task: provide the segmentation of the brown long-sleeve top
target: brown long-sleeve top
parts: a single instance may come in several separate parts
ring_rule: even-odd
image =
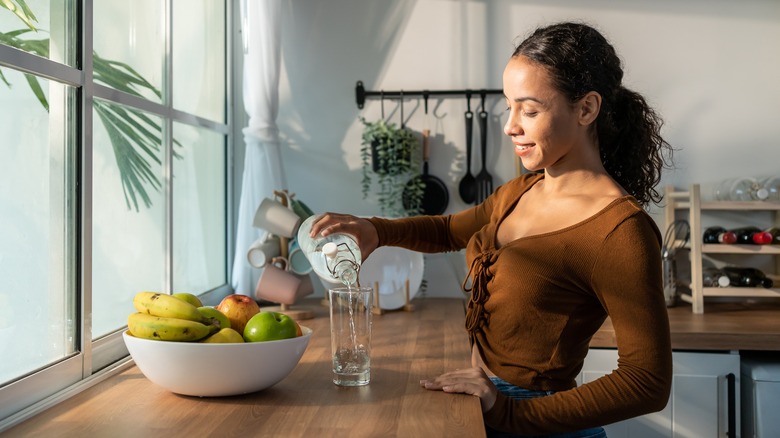
[[[470,338],[489,370],[502,379],[525,389],[559,391],[550,396],[526,400],[514,400],[500,394],[493,407],[484,414],[486,423],[495,429],[530,435],[577,430],[607,424],[662,409],[667,404],[672,378],[672,360],[668,318],[663,295],[659,231],[652,219],[631,196],[616,199],[601,211],[584,221],[557,231],[521,238],[498,248],[496,237],[498,227],[526,191],[544,176],[527,174],[500,187],[481,205],[450,216],[421,216],[394,220],[371,218],[378,231],[380,245],[400,246],[423,252],[444,252],[466,248],[472,286],[466,321]],[[608,375],[578,387],[575,380],[581,369],[593,335],[608,315],[612,318],[619,355],[618,368]]]

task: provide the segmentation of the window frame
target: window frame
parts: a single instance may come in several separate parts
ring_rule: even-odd
[[[226,223],[225,284],[199,295],[205,303],[214,304],[232,291],[229,279],[232,268],[235,243],[234,207],[235,203],[234,162],[237,105],[241,100],[237,90],[233,67],[237,54],[235,49],[237,34],[233,27],[237,6],[231,1],[225,0],[225,123],[216,122],[173,108],[172,83],[174,64],[172,57],[173,0],[164,0],[164,27],[166,56],[162,103],[153,102],[93,82],[93,0],[76,0],[76,68],[0,44],[0,67],[10,68],[76,88],[76,125],[75,144],[69,146],[76,153],[72,198],[76,200],[75,207],[69,212],[75,217],[68,242],[76,262],[74,272],[66,273],[74,284],[67,284],[66,288],[75,290],[77,325],[76,353],[14,381],[0,388],[0,433],[48,408],[134,365],[121,338],[124,327],[98,339],[92,339],[92,247],[92,198],[93,102],[95,97],[108,102],[132,107],[163,118],[165,218],[165,273],[164,292],[171,293],[173,280],[173,186],[170,182],[173,165],[173,122],[208,129],[224,136],[226,153],[225,186]]]

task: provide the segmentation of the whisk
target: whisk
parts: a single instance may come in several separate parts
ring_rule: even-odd
[[[662,257],[664,296],[667,307],[675,306],[678,295],[677,286],[675,257],[677,251],[682,248],[688,243],[690,236],[690,227],[688,222],[684,220],[674,220],[667,228],[663,238],[661,251]]]

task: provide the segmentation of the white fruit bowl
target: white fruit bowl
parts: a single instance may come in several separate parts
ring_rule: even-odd
[[[312,333],[311,329],[301,326],[302,336],[285,340],[245,343],[214,343],[176,342],[151,340],[134,337],[127,330],[122,335],[131,356],[142,373],[152,382],[177,394],[206,397],[238,395],[255,392],[272,386],[284,379],[297,365],[308,345]]]

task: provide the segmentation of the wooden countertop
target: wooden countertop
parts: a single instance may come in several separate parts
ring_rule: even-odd
[[[134,366],[53,407],[7,431],[3,436],[187,436],[283,436],[287,437],[370,436],[481,437],[484,431],[478,398],[428,391],[419,387],[419,380],[435,376],[444,371],[470,366],[470,354],[464,324],[464,299],[417,298],[414,312],[394,311],[373,318],[372,382],[366,387],[340,389],[331,382],[330,351],[327,310],[316,301],[306,302],[302,307],[315,311],[315,318],[303,323],[315,331],[301,362],[287,378],[272,388],[249,395],[218,398],[200,398],[175,395],[151,383]],[[678,350],[737,350],[780,351],[780,304],[707,303],[704,314],[693,314],[690,305],[684,304],[669,309],[673,349]],[[611,320],[607,320],[591,341],[591,348],[616,348]]]
[[[233,436],[329,437],[334,436],[485,437],[480,403],[476,397],[425,390],[419,386],[419,381],[447,371],[470,366],[470,350],[464,326],[464,300],[426,298],[414,300],[415,311],[396,311],[374,316],[372,340],[372,380],[368,386],[352,388],[338,387],[332,383],[328,309],[313,301],[302,306],[315,312],[315,318],[302,322],[315,332],[301,361],[289,376],[271,388],[249,395],[215,398],[201,398],[175,395],[153,384],[134,366],[8,430],[3,436],[110,437],[164,436],[168,437]]]
[[[668,309],[670,324],[672,346],[674,350],[731,350],[754,351],[780,351],[780,303],[774,302],[754,303],[743,302],[739,303],[705,303],[703,314],[693,314],[690,304],[682,304]],[[590,346],[600,348],[616,348],[615,335],[611,322],[608,318],[592,340]]]

